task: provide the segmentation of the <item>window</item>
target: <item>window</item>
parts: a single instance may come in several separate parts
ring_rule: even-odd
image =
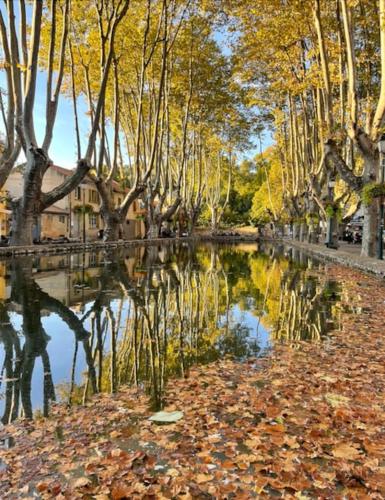
[[[99,202],[99,196],[97,191],[95,190],[89,190],[89,202],[92,203],[98,204]]]
[[[63,215],[59,215],[59,222],[64,224],[65,222],[65,216]]]
[[[89,215],[89,227],[94,229],[98,228],[98,215],[94,213],[90,214]]]
[[[79,187],[78,186],[75,190],[75,199],[77,200],[81,200],[82,198],[81,188]]]
[[[90,254],[89,255],[89,266],[93,266],[97,265],[97,255],[96,253],[92,253]]]

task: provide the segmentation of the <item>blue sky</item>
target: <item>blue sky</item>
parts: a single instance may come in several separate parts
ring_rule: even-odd
[[[59,104],[54,129],[53,138],[49,153],[51,158],[55,164],[68,168],[75,168],[77,159],[76,139],[72,106],[71,100],[61,95],[59,100]],[[38,143],[41,144],[45,131],[46,89],[46,78],[44,72],[40,71],[38,73],[34,114],[35,130]],[[89,128],[89,121],[86,116],[87,106],[83,98],[78,99],[78,106],[80,126],[82,137],[82,142],[86,141]],[[6,80],[4,71],[0,71],[0,87],[6,92]],[[3,3],[1,2],[0,7],[7,23],[7,14]],[[18,25],[19,19],[19,9],[15,8],[16,25]],[[27,18],[31,18],[31,6],[27,5]],[[4,133],[5,131],[3,122],[0,119],[0,132]]]
[[[75,167],[77,158],[76,141],[72,104],[71,100],[61,95],[59,101],[57,116],[54,127],[53,138],[49,153],[54,163],[63,167],[71,169]],[[44,71],[38,73],[34,116],[35,126],[38,143],[41,144],[45,131],[46,85],[46,79]],[[89,121],[86,114],[87,110],[87,106],[83,97],[78,100],[78,107],[82,144],[86,142],[89,129]],[[216,32],[215,38],[222,49],[223,53],[227,55],[231,54],[228,34],[225,30]],[[252,158],[258,152],[260,147],[258,138],[254,138],[255,146],[249,150],[242,153],[241,157]],[[271,135],[267,130],[262,139],[262,143],[263,149],[272,143]],[[0,87],[6,91],[6,81],[4,72],[0,72]],[[0,132],[4,133],[4,125],[0,120]],[[18,17],[18,9],[16,9],[16,17]],[[0,7],[4,13],[4,7],[0,6]]]
[[[57,117],[55,122],[53,138],[49,153],[52,160],[58,165],[68,168],[74,168],[76,165],[77,155],[73,113],[71,100],[60,95]],[[45,132],[46,86],[46,78],[43,72],[38,73],[35,105],[34,112],[34,119],[37,138],[38,143],[41,144]],[[79,119],[83,142],[86,140],[89,127],[89,123],[85,114],[87,107],[83,99],[79,99]],[[0,73],[0,85],[5,91],[6,85],[4,73]],[[4,127],[2,121],[0,125],[0,129],[4,134]]]

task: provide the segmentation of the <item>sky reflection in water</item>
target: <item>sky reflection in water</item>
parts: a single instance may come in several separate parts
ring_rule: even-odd
[[[259,249],[255,243],[232,246],[175,244],[159,248],[153,247],[67,256],[27,257],[1,263],[0,272],[0,416],[4,425],[20,416],[32,417],[37,411],[48,415],[51,402],[81,403],[98,391],[116,391],[121,383],[138,384],[146,387],[156,408],[161,407],[163,390],[169,377],[188,375],[189,367],[197,363],[207,363],[226,356],[242,359],[252,356],[267,355],[273,342],[306,340],[318,341],[339,323],[339,289],[336,283],[326,278],[322,265],[296,251],[288,257],[282,249],[270,247]]]

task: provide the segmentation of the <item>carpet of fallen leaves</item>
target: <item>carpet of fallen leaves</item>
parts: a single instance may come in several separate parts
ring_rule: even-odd
[[[207,366],[194,368],[187,379],[168,382],[166,410],[184,410],[184,419],[169,425],[158,425],[147,420],[151,413],[146,396],[135,389],[127,388],[114,395],[98,395],[87,406],[68,409],[58,405],[49,419],[20,422],[2,429],[0,437],[13,436],[16,445],[2,453],[0,498],[115,499],[264,498],[385,498],[385,333],[384,324],[385,288],[378,280],[338,266],[328,266],[328,271],[344,283],[343,301],[354,308],[343,314],[343,329],[334,332],[321,344],[276,345],[269,358],[242,363],[226,360]]]

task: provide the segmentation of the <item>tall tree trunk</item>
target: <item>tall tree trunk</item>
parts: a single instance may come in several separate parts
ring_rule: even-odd
[[[102,211],[105,227],[103,237],[103,241],[116,241],[122,238],[121,229],[122,221],[117,211],[106,213]]]
[[[213,206],[211,210],[211,227],[212,233],[216,233],[218,229],[218,224],[217,211],[217,207]]]
[[[12,224],[11,245],[23,246],[33,245],[33,236],[32,232],[34,221],[41,213],[41,187],[44,174],[49,165],[49,160],[46,154],[36,148],[31,148],[28,154],[26,168],[24,175],[24,180],[23,193],[21,198],[12,202]]]
[[[159,238],[160,233],[160,229],[159,224],[157,221],[149,221],[148,227],[147,238],[150,239],[154,239]]]
[[[300,227],[299,241],[304,242],[307,240],[308,232],[308,227],[306,222],[301,222]]]
[[[300,237],[300,224],[298,222],[294,222],[293,225],[293,231],[292,236],[294,240],[299,241]]]
[[[33,237],[32,230],[35,220],[39,218],[44,209],[52,205],[63,198],[73,190],[81,181],[89,170],[89,165],[85,160],[80,160],[76,170],[61,184],[47,193],[42,192],[43,177],[46,171],[49,167],[51,163],[46,153],[42,149],[31,147],[28,153],[26,168],[24,175],[22,196],[17,200],[12,200],[12,226],[11,245],[21,246],[33,244]]]
[[[378,222],[379,213],[377,200],[374,200],[370,206],[365,206],[363,203],[363,209],[364,221],[362,239],[361,255],[367,257],[376,257],[376,246]],[[378,172],[378,160],[371,155],[362,153],[364,157],[364,177],[365,183],[371,182]]]
[[[364,223],[363,227],[362,244],[361,255],[368,257],[374,257],[376,254],[376,243],[378,214],[377,203],[373,203],[369,206],[363,206]]]
[[[12,245],[25,246],[29,246],[33,244],[33,236],[32,234],[35,217],[33,211],[22,206],[20,202],[15,205],[13,209],[11,232],[12,230],[10,244]]]
[[[319,243],[318,242],[318,227],[317,223],[311,222],[310,223],[308,229],[308,240],[307,238],[308,243],[313,244]]]

